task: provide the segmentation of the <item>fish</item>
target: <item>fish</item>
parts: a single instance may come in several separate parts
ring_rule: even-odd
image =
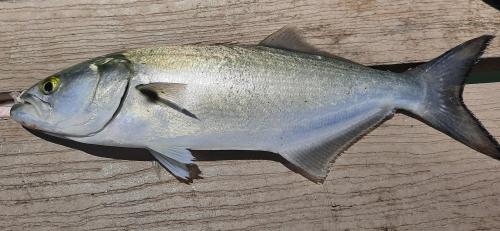
[[[495,139],[463,103],[462,94],[466,77],[494,36],[484,35],[467,41],[426,63],[401,73],[377,70],[315,48],[304,40],[295,27],[285,27],[272,34],[256,45],[224,44],[211,44],[171,45],[158,47],[133,49],[101,56],[75,65],[46,78],[20,94],[10,112],[11,118],[29,130],[36,130],[48,135],[88,144],[147,149],[160,164],[180,180],[191,181],[202,176],[191,152],[199,150],[249,150],[277,154],[284,158],[296,172],[317,183],[323,183],[329,172],[329,164],[350,146],[396,113],[405,113],[422,121],[471,148],[496,159],[500,158],[500,147]]]

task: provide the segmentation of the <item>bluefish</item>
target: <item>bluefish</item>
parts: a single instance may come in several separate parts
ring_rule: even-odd
[[[187,180],[197,177],[198,172],[190,168],[195,165],[191,150],[255,150],[279,154],[309,179],[321,183],[327,175],[329,163],[358,139],[398,112],[406,112],[477,151],[496,158],[500,157],[499,144],[464,105],[462,95],[465,77],[494,36],[486,35],[467,41],[425,64],[401,73],[376,70],[318,50],[303,41],[293,28],[286,27],[271,35],[256,46],[227,44],[207,45],[184,45],[137,49],[101,56],[79,64],[48,77],[22,93],[11,111],[11,117],[27,128],[37,130],[50,135],[90,144],[148,149],[155,158],[176,177]]]

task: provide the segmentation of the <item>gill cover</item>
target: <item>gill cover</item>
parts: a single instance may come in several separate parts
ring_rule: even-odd
[[[73,87],[69,89],[71,92],[63,97],[57,97],[61,100],[67,100],[67,105],[56,105],[54,106],[75,107],[79,107],[72,110],[73,116],[64,119],[59,117],[54,133],[66,136],[82,137],[90,136],[104,129],[109,122],[115,117],[121,106],[127,91],[131,71],[129,60],[120,55],[113,54],[103,57],[97,58],[86,63],[76,66],[76,73],[85,72],[92,72],[86,75],[94,78],[91,82],[86,81],[82,81],[82,89],[78,90]],[[71,105],[72,102],[71,98],[80,98],[84,101],[83,105]],[[57,116],[58,108],[53,108],[57,112],[53,115]],[[85,83],[94,85],[84,87]],[[68,82],[72,79],[66,79]],[[67,77],[72,78],[72,76]]]

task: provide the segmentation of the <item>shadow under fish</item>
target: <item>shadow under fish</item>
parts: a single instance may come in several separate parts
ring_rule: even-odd
[[[156,161],[156,159],[150,154],[148,150],[140,148],[129,148],[119,147],[88,144],[78,142],[49,135],[39,131],[26,128],[30,133],[44,140],[78,150],[85,152],[85,153],[99,157],[121,160],[142,161]],[[273,153],[258,151],[250,151],[226,150],[214,151],[192,150],[193,155],[197,161],[209,161],[232,160],[267,160],[279,162],[294,172],[300,173],[300,170],[286,161],[283,157]],[[195,165],[190,166],[191,178],[187,179],[176,177],[179,181],[186,183],[191,183],[193,179],[203,179],[200,169]]]
[[[498,9],[496,10],[500,10],[500,1],[498,0],[483,0],[483,2],[484,2],[491,6],[492,7]]]

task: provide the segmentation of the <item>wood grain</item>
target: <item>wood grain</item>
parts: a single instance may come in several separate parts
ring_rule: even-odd
[[[43,140],[29,133],[11,120],[0,120],[0,230],[271,230],[500,230],[500,162],[472,150],[418,121],[399,114],[346,151],[332,166],[325,184],[315,184],[288,169],[279,162],[267,160],[224,160],[198,162],[205,178],[188,185],[180,182],[148,161],[129,161],[96,156]],[[365,64],[380,64],[427,60],[468,39],[486,33],[496,34],[500,24],[500,13],[482,2],[469,0],[447,1],[325,1],[139,1],[124,0],[102,1],[20,1],[0,1],[0,91],[23,89],[64,67],[95,56],[122,49],[164,44],[228,42],[255,43],[283,25],[297,25],[311,42],[326,50]],[[498,140],[500,136],[500,83],[466,86],[464,100]],[[496,39],[485,56],[500,56],[500,42]],[[136,152],[138,160],[146,153]]]
[[[226,160],[198,162],[205,178],[188,185],[181,183],[168,173],[153,166],[150,161],[129,161],[99,157],[42,140],[32,135],[10,120],[0,120],[0,230],[118,230],[122,229],[173,230],[231,230],[246,229],[261,230],[274,229],[297,230],[358,230],[369,229],[392,230],[457,230],[498,229],[500,225],[500,162],[472,150],[418,121],[400,114],[375,130],[349,149],[331,167],[331,171],[325,184],[316,184],[291,171],[278,162],[266,160]],[[465,101],[496,137],[500,139],[500,83],[466,86]]]
[[[403,0],[399,1],[379,0],[320,0],[312,1],[278,0],[253,1],[247,0],[196,1],[192,0],[178,1],[108,0],[99,1],[83,0],[54,1],[18,0],[19,1],[0,1],[0,81],[10,83],[0,85],[0,91],[21,89],[31,85],[34,79],[41,79],[65,67],[96,56],[124,49],[168,44],[234,42],[254,44],[285,25],[294,25],[301,29],[308,41],[320,48],[364,64],[380,64],[425,61],[466,40],[486,33],[497,34],[500,27],[500,12],[479,0],[425,0],[417,1]],[[484,56],[500,56],[500,39],[495,39]]]

